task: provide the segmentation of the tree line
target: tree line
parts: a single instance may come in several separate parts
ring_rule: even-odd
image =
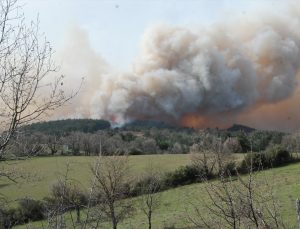
[[[233,132],[222,130],[204,130],[182,129],[161,129],[153,127],[144,129],[135,130],[131,130],[119,128],[101,130],[91,133],[80,132],[78,131],[61,134],[40,132],[34,132],[20,131],[14,134],[6,148],[5,158],[9,159],[33,156],[58,156],[62,155],[87,156],[94,156],[99,154],[100,141],[103,155],[111,155],[117,152],[121,154],[135,155],[154,154],[185,154],[195,150],[207,135],[213,136],[221,141],[227,151],[231,153],[246,153],[251,151],[256,152],[260,152],[265,150],[273,145],[282,144],[287,146],[289,151],[297,151],[298,133],[288,134],[272,131],[254,131],[247,133],[241,131]]]

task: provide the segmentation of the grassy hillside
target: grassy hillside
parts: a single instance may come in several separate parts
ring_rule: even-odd
[[[33,198],[40,199],[48,195],[50,186],[65,172],[67,163],[69,163],[71,169],[69,178],[76,180],[82,187],[88,187],[90,183],[91,172],[90,167],[95,161],[96,157],[86,157],[82,156],[78,157],[74,156],[67,157],[39,157],[21,161],[1,162],[0,167],[2,171],[14,171],[23,176],[28,177],[25,179],[20,179],[18,183],[16,184],[4,178],[0,178],[0,193],[6,196],[10,200],[15,200],[19,198],[27,196]],[[153,155],[133,156],[129,156],[130,167],[133,175],[138,174],[151,163],[156,167],[161,169],[163,171],[170,171],[175,169],[182,165],[186,165],[189,161],[189,155],[185,154],[179,154],[173,155],[168,154],[164,155]]]
[[[185,220],[186,212],[191,212],[190,202],[196,203],[200,206],[204,204],[200,201],[208,198],[207,194],[204,190],[204,184],[193,184],[166,191],[162,193],[161,204],[159,208],[155,213],[153,218],[154,224],[153,228],[165,228],[174,226],[174,228],[185,228],[190,225]],[[267,179],[270,184],[271,184],[276,196],[280,201],[282,209],[282,214],[284,219],[287,223],[288,228],[296,228],[296,220],[295,201],[300,195],[300,163],[297,163],[283,167],[265,171],[258,174],[257,178]],[[138,210],[131,218],[121,223],[119,229],[140,229],[147,228],[145,223],[146,221],[144,215]],[[36,222],[31,225],[31,228],[40,228],[42,222]],[[104,225],[100,228],[109,228],[109,225]],[[27,228],[24,226],[19,226],[15,228]],[[137,201],[138,197],[133,200]]]

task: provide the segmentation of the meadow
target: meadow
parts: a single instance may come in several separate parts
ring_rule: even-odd
[[[18,178],[16,183],[3,177],[0,178],[0,193],[13,205],[15,204],[15,200],[26,197],[37,199],[41,199],[49,195],[50,187],[59,179],[65,175],[67,169],[67,165],[69,165],[69,170],[68,179],[71,179],[75,182],[82,188],[88,188],[91,182],[92,177],[91,168],[94,164],[97,158],[93,156],[60,156],[56,157],[37,157],[25,160],[0,162],[1,171],[7,171],[15,174]],[[167,154],[163,155],[139,155],[129,156],[129,165],[132,176],[138,176],[150,165],[164,172],[171,171],[190,162],[190,158],[188,154]]]
[[[161,195],[161,203],[158,209],[154,212],[153,221],[153,228],[161,229],[166,228],[178,228],[182,229],[192,225],[187,220],[187,214],[193,214],[191,203],[196,204],[201,208],[203,205],[203,201],[208,200],[208,195],[205,189],[205,184],[201,183],[199,184],[193,184],[165,191],[156,195]],[[276,197],[280,202],[281,211],[284,221],[286,222],[287,228],[296,228],[297,217],[295,207],[295,201],[300,195],[300,162],[282,167],[264,171],[257,174],[257,179],[267,180]],[[122,222],[119,226],[120,229],[140,229],[147,228],[146,219],[140,210],[137,210],[129,219]],[[42,224],[46,221],[40,221],[28,225],[18,226],[14,228],[42,228]],[[101,228],[110,228],[108,224],[104,224]],[[139,197],[132,199],[138,203]],[[204,207],[202,212],[205,212]]]

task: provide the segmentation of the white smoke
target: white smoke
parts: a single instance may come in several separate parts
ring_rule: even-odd
[[[291,97],[297,85],[296,76],[300,66],[300,15],[295,11],[288,16],[260,16],[257,20],[249,18],[244,21],[225,22],[205,29],[187,28],[162,24],[152,27],[146,31],[142,40],[140,53],[133,65],[131,71],[126,73],[116,73],[105,67],[105,71],[98,68],[104,64],[102,60],[92,66],[88,66],[86,82],[93,82],[86,85],[84,98],[76,101],[77,105],[83,113],[93,117],[108,119],[114,122],[122,123],[137,119],[156,119],[180,124],[183,117],[187,115],[195,115],[207,117],[214,117],[229,114],[236,114],[259,105],[276,103]],[[83,61],[74,67],[75,69],[87,61]],[[97,56],[92,59],[97,61]]]

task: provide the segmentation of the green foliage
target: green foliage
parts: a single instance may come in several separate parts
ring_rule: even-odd
[[[154,127],[160,129],[172,129],[175,127],[171,125],[164,122],[153,120],[135,120],[137,121],[133,121],[124,125],[122,128],[126,130],[144,130],[149,129]]]
[[[224,175],[227,176],[231,176],[236,175],[237,171],[237,166],[235,161],[230,161],[225,164],[223,169],[225,173]]]
[[[158,146],[161,150],[168,150],[169,146],[170,148],[170,143],[166,140],[157,139],[156,142]]]
[[[261,168],[262,169],[266,164],[266,159],[264,153],[252,152],[254,153],[249,153],[246,155],[239,168],[239,171],[243,173],[247,172],[249,169],[250,168],[257,170]]]
[[[291,157],[290,153],[281,146],[279,145],[275,145],[266,150],[265,155],[267,163],[271,166],[275,166],[274,167],[282,165],[291,161],[292,158]]]
[[[256,153],[250,153],[246,155],[240,167],[240,170],[243,171],[252,166],[253,169],[257,169],[270,168],[280,166],[292,161],[292,158],[289,152],[279,145],[274,145],[266,150],[266,151],[260,153],[254,152]]]
[[[238,139],[242,148],[242,152],[246,153],[247,152],[251,150],[251,144],[246,133],[244,132],[239,132],[237,136]]]
[[[244,125],[237,124],[233,124],[232,126],[227,129],[228,131],[233,132],[239,132],[250,133],[254,131],[255,131],[255,129]]]
[[[18,206],[15,208],[4,209],[0,209],[0,228],[11,228],[15,225],[27,223],[30,221],[36,221],[45,219],[45,215],[46,209],[44,204],[42,201],[25,198],[18,201]]]
[[[131,141],[135,140],[136,137],[131,133],[122,133],[121,136],[123,141],[127,142],[131,142]]]
[[[165,181],[164,181],[166,186],[169,187],[175,187],[183,185],[185,185],[197,182],[201,180],[205,174],[204,169],[202,169],[196,166],[191,165],[187,165],[182,167],[181,167],[173,172],[170,172],[166,174]]]
[[[43,219],[45,215],[44,216],[45,210],[45,206],[43,202],[36,200],[25,198],[26,199],[21,199],[19,202],[19,208],[25,222],[28,221],[34,221]]]
[[[157,179],[151,176],[151,173],[149,176],[147,173],[147,175],[135,182],[131,188],[129,195],[132,196],[136,196],[149,193],[155,193],[163,190],[166,188],[164,184],[164,180],[162,179]],[[146,189],[145,191],[145,187],[147,187]],[[154,184],[156,185],[153,185]]]
[[[143,155],[143,152],[138,148],[133,148],[129,151],[128,155]]]
[[[276,144],[280,144],[282,139],[283,133],[271,131],[255,131],[251,133],[248,138],[251,139],[252,146],[252,150],[256,152],[264,151],[269,145]]]

